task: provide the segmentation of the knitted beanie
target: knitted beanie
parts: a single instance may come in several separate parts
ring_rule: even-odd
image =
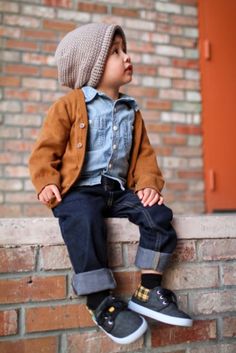
[[[116,30],[122,37],[124,42],[125,50],[126,52],[126,40],[125,35],[121,27],[113,24],[96,23],[92,23],[81,26],[70,32],[62,39],[57,48],[55,53],[55,57],[58,69],[58,78],[61,85],[70,87],[71,88],[80,88],[86,85],[96,87],[101,79],[104,69],[107,56]]]

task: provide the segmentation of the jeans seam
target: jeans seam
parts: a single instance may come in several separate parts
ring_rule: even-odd
[[[155,228],[155,224],[154,224],[150,215],[149,214],[142,206],[138,205],[137,205],[133,207],[133,204],[126,201],[127,202],[122,203],[122,205],[138,209],[142,210],[141,211],[144,215],[147,221],[149,226],[151,227],[149,228]]]

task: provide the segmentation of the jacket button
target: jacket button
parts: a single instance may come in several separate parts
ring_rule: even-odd
[[[79,126],[81,129],[85,128],[85,123],[81,122]]]
[[[77,145],[77,148],[82,148],[83,145],[80,141]]]

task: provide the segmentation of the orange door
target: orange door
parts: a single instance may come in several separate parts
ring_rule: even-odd
[[[203,101],[203,126],[204,148],[205,182],[206,180],[206,208],[208,212],[227,211],[236,211],[236,0],[199,0],[200,40],[200,52],[202,95]]]

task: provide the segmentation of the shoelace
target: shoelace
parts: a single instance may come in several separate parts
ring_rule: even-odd
[[[171,290],[163,288],[157,290],[157,294],[164,305],[166,305],[172,303],[176,304],[177,306],[177,298],[175,294]]]

